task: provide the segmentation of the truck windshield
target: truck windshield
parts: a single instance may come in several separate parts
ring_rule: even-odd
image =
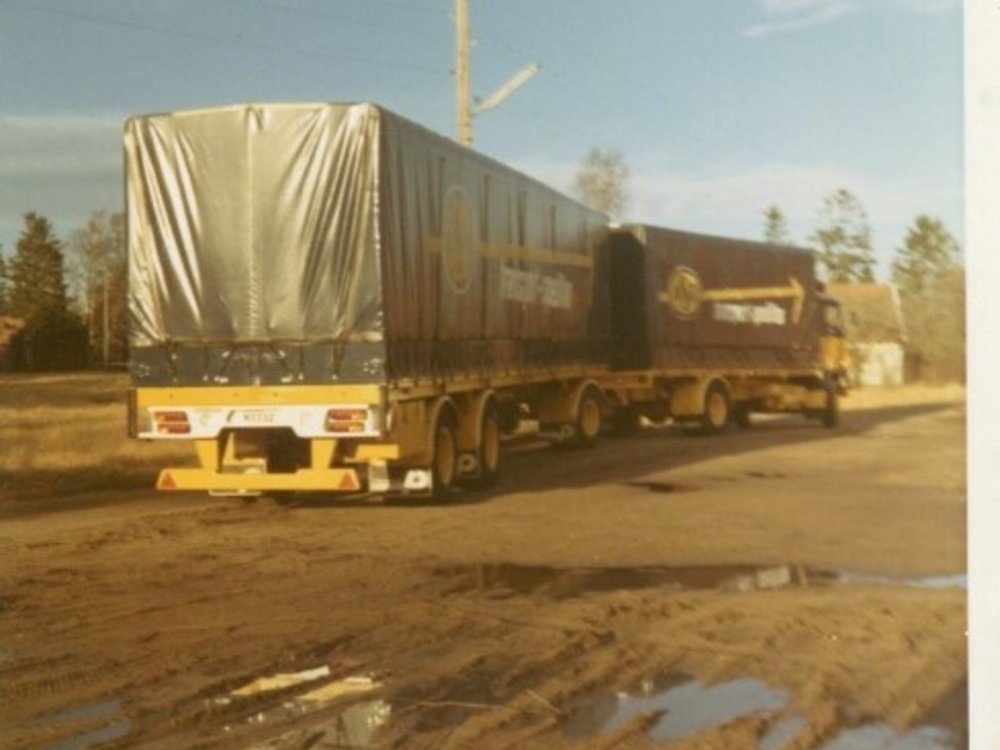
[[[824,326],[831,333],[835,335],[843,335],[843,329],[841,309],[839,304],[835,302],[828,302],[824,304],[823,317]]]

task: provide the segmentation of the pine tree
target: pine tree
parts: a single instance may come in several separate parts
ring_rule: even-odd
[[[837,283],[854,282],[871,282],[875,280],[874,272],[876,261],[872,245],[867,213],[858,199],[848,190],[841,188],[826,198],[820,211],[821,225],[809,239],[817,247],[819,260],[826,267],[828,281]]]
[[[898,248],[892,266],[892,277],[899,289],[907,335],[907,352],[912,375],[919,379],[936,380],[965,380],[965,285],[964,270],[959,262],[960,250],[957,242],[940,221],[925,215],[919,215],[908,230],[902,246]]]
[[[14,339],[15,364],[21,369],[32,370],[67,369],[82,366],[86,361],[86,330],[81,321],[69,311],[64,274],[64,260],[60,241],[53,233],[51,223],[39,214],[32,212],[24,215],[24,227],[16,245],[15,255],[8,264],[7,275],[9,280],[8,313],[25,321],[25,326]]]
[[[908,230],[903,245],[897,249],[892,265],[892,278],[903,294],[919,295],[938,277],[956,263],[959,250],[957,242],[945,228],[941,221],[925,215],[919,215]]]
[[[764,210],[765,224],[765,228],[764,237],[766,242],[774,244],[788,244],[790,240],[788,235],[787,224],[784,214],[777,205],[773,204]]]
[[[25,320],[29,324],[38,322],[45,318],[65,315],[68,309],[61,243],[53,233],[51,223],[41,215],[31,212],[24,215],[24,227],[17,242],[15,254],[10,263],[9,275],[10,287],[8,304],[10,313]]]

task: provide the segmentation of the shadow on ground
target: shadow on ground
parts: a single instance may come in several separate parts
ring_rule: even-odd
[[[749,430],[734,429],[721,436],[688,435],[672,428],[646,428],[635,435],[624,437],[609,436],[592,449],[568,450],[545,445],[539,441],[518,439],[507,444],[501,479],[497,486],[488,490],[456,492],[444,500],[398,499],[381,502],[367,496],[342,497],[321,495],[301,495],[286,499],[283,503],[299,508],[414,507],[470,505],[486,502],[507,494],[591,486],[597,483],[623,483],[665,494],[689,491],[689,487],[668,482],[651,482],[642,478],[649,474],[700,463],[724,456],[737,455],[776,447],[844,439],[865,434],[885,424],[948,410],[956,410],[955,419],[964,422],[964,404],[947,402],[870,409],[845,413],[838,428],[828,429],[815,422],[792,416],[758,419]],[[780,478],[782,473],[770,469],[751,473],[756,478]]]

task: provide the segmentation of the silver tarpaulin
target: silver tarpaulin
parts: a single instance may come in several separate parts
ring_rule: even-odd
[[[125,135],[130,263],[131,344],[141,346],[164,342],[300,340],[374,336],[379,333],[380,292],[375,224],[377,111],[368,106],[246,106],[129,119]]]
[[[130,270],[131,345],[142,371],[171,381],[232,379],[234,351],[259,370],[276,361],[283,380],[426,376],[591,361],[599,357],[607,326],[607,287],[600,273],[604,217],[502,165],[372,104],[306,104],[298,105],[247,105],[131,118],[125,128]]]

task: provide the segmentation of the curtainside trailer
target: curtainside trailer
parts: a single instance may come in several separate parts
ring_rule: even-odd
[[[600,378],[620,430],[632,430],[642,416],[654,421],[672,419],[710,433],[720,432],[733,422],[747,427],[754,412],[798,412],[834,427],[838,420],[838,397],[846,394],[847,355],[838,301],[824,294],[816,279],[814,253],[798,248],[704,235],[642,225],[614,228],[609,237],[609,275],[612,301],[609,373]]]
[[[139,439],[192,441],[198,466],[162,469],[156,485],[164,490],[201,489],[222,494],[306,490],[441,494],[457,485],[493,482],[500,468],[500,436],[529,415],[551,439],[590,444],[601,429],[610,317],[605,216],[499,164],[373,104],[247,105],[135,117],[125,123],[130,315],[130,430]]]

